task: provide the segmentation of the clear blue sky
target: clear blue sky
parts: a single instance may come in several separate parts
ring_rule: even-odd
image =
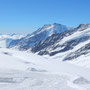
[[[90,23],[90,0],[0,0],[0,33],[14,33],[12,32],[19,33],[30,33],[37,29],[45,24],[49,24],[54,23],[54,22],[63,24],[69,26],[74,26],[74,27],[82,23]]]

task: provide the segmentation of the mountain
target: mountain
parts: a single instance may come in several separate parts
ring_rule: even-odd
[[[3,34],[0,34],[0,47],[8,47],[8,46],[12,40],[14,40],[19,39],[23,37],[23,35],[12,33],[14,34],[5,34],[7,35]]]
[[[53,56],[58,55],[59,58],[60,56],[63,57],[62,60],[72,60],[77,58],[83,55],[85,55],[89,53],[90,53],[90,24],[82,24],[78,26],[78,27],[68,31],[63,32],[59,34],[55,34],[49,37],[45,40],[40,42],[34,46],[31,50],[32,52],[36,53],[36,52],[40,55],[46,55]]]
[[[18,48],[20,50],[25,50],[29,49],[29,48],[34,46],[36,44],[43,40],[45,40],[52,35],[55,34],[61,33],[70,29],[73,29],[71,27],[67,27],[67,26],[55,23],[54,24],[46,25],[45,25],[41,28],[40,28],[36,31],[31,34],[29,34],[25,37],[20,40],[16,40],[11,42],[9,46],[9,48],[13,48],[11,47],[16,48]]]
[[[31,48],[27,46],[28,52],[29,53],[21,51],[5,48],[0,48],[0,90],[90,90],[90,24],[82,24],[77,27],[72,29],[73,30],[65,30],[64,32],[53,34],[48,37],[44,40],[42,40],[31,47]],[[28,44],[24,42],[23,41],[27,39],[24,38],[30,39],[30,35],[23,37],[20,39],[16,39],[11,41],[13,46],[22,45]],[[16,34],[10,35],[9,33],[9,35],[6,39],[11,37]],[[26,50],[25,48],[20,46],[20,50],[22,49]],[[4,38],[5,40],[5,37],[8,35],[5,35]],[[23,42],[22,44],[20,43],[21,41]],[[34,32],[33,36],[35,34]]]
[[[47,55],[55,57],[57,57],[55,56],[59,57],[61,56],[63,61],[69,60],[73,60],[78,58],[84,55],[84,56],[89,54],[90,52],[90,24],[80,24],[78,27],[74,28],[68,29],[68,27],[64,26],[63,25],[54,23],[55,24],[49,25],[44,25],[44,26],[33,33],[32,34],[28,34],[27,36],[20,39],[14,40],[9,44],[9,48],[16,48],[20,50],[27,50],[31,52],[36,53],[40,55]]]

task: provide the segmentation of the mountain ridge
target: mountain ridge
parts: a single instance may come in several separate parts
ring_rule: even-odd
[[[78,27],[72,28],[68,30],[62,31],[63,29],[63,25],[59,24],[55,24],[57,23],[50,25],[45,25],[41,28],[40,28],[36,31],[31,34],[27,35],[26,37],[22,38],[19,40],[18,39],[13,41],[12,40],[11,47],[8,48],[10,48],[19,49],[17,50],[22,50],[30,52],[36,53],[40,55],[44,55],[55,56],[59,54],[61,57],[61,54],[63,58],[62,59],[63,61],[68,60],[72,60],[82,56],[83,55],[90,53],[88,49],[88,53],[87,50],[86,46],[89,45],[90,41],[90,24],[80,24]],[[50,31],[54,31],[52,30],[56,31],[54,30],[60,31],[60,30],[63,32],[55,32],[51,34]],[[61,29],[58,30],[57,27],[59,25]],[[53,29],[53,25],[57,26]],[[49,31],[49,33],[48,35],[46,31]],[[65,26],[64,28],[66,28]],[[87,48],[89,49],[89,47]]]
[[[90,41],[89,42],[90,38],[90,24],[83,24],[85,25],[80,25],[77,27],[71,30],[67,31],[64,32],[56,35],[57,34],[50,36],[52,37],[48,37],[46,40],[42,41],[33,47],[31,51],[35,53],[38,53],[40,55],[48,55],[53,56],[58,54],[67,53],[68,57],[71,55],[71,51],[73,53],[75,52],[73,51],[75,47],[79,47],[77,50],[81,48],[77,54],[78,55],[82,49],[83,48],[81,47],[85,47],[85,45],[87,46],[86,44],[90,45],[88,44]],[[83,53],[80,55],[79,56],[83,55]],[[84,50],[86,49],[83,49],[83,51]],[[70,52],[68,53],[66,52]]]
[[[40,28],[36,31],[31,34],[29,34],[18,42],[17,43],[15,46],[17,47],[15,48],[21,49],[19,50],[23,49],[27,49],[34,46],[36,44],[43,40],[44,40],[50,36],[54,34],[57,34],[68,30],[71,29],[67,27],[67,26],[59,24],[54,23],[54,24],[45,25],[41,28]],[[10,48],[14,47],[12,44],[13,44],[12,41],[9,47]]]

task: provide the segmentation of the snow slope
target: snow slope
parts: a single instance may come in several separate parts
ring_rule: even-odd
[[[62,62],[59,57],[59,59],[55,58],[56,59],[50,59],[48,56],[44,58],[44,57],[39,56],[35,54],[24,52],[13,50],[2,48],[0,48],[0,90],[41,90],[39,89],[44,90],[89,90],[90,88],[90,68],[86,68],[81,66],[74,65],[67,62]]]
[[[83,24],[76,28],[72,30],[66,31],[62,33],[56,35],[52,35],[52,37],[51,34],[55,34],[53,32],[53,27],[55,32],[56,33],[59,33],[57,25],[56,28],[54,23],[54,26],[53,25],[46,25],[42,28],[35,32],[31,35],[29,35],[24,38],[20,39],[20,43],[17,45],[20,45],[20,48],[28,50],[30,46],[30,42],[34,41],[35,42],[42,39],[43,39],[40,43],[34,46],[35,47],[31,50],[34,52],[38,52],[36,53],[31,53],[29,49],[27,54],[27,51],[20,51],[3,48],[0,48],[0,90],[90,90],[90,45],[90,24],[86,24],[86,25]],[[12,45],[16,45],[18,41],[19,40],[14,40]],[[45,31],[50,33],[45,34],[45,36],[44,39],[42,37],[44,36],[44,34],[41,34]],[[45,38],[47,35],[50,36],[50,37],[45,40],[44,40]],[[4,43],[5,42],[0,42],[5,48]],[[40,56],[36,54],[39,53],[40,55],[44,55],[45,56]],[[61,27],[64,31],[63,27],[60,26],[60,29]],[[48,56],[51,55],[52,57]],[[34,44],[32,43],[31,43],[32,45]]]

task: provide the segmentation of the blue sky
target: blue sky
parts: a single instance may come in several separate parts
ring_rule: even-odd
[[[59,23],[62,24],[69,26],[73,26],[74,27],[80,24],[85,23],[83,24],[90,23],[90,0],[0,0],[0,33],[14,33],[12,32],[19,33],[31,33],[36,30],[40,27],[41,27],[45,24]]]

